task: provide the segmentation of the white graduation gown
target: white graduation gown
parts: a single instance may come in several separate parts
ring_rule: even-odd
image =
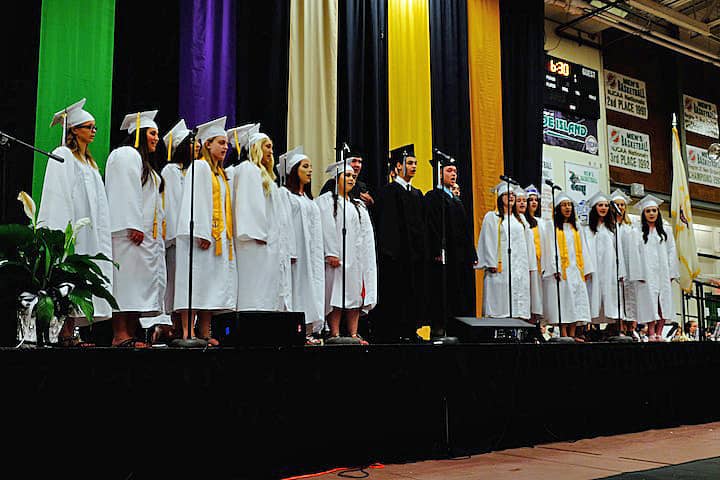
[[[279,190],[285,197],[289,205],[296,244],[294,262],[291,266],[292,276],[292,311],[305,313],[305,323],[312,326],[314,332],[320,332],[323,326],[324,312],[325,281],[322,227],[320,211],[316,203],[304,195],[296,195],[284,187]]]
[[[234,220],[238,278],[237,285],[237,311],[259,310],[264,311],[290,311],[292,307],[291,263],[295,242],[288,204],[275,183],[270,183],[270,193],[266,195],[263,188],[260,168],[250,161],[244,161],[235,167],[233,178],[234,188]],[[266,244],[259,244],[255,240],[263,240]]]
[[[622,249],[624,264],[626,267],[626,275],[621,285],[622,289],[621,291],[623,312],[623,316],[626,321],[636,321],[637,315],[636,282],[630,280],[629,266],[632,265],[630,255],[636,250],[633,246],[633,229],[631,225],[625,224],[620,224],[618,231],[619,237],[618,239]]]
[[[595,266],[595,272],[587,281],[587,287],[590,300],[592,323],[608,323],[608,319],[617,319],[622,313],[622,291],[620,291],[620,308],[618,312],[618,283],[617,278],[626,278],[625,262],[621,242],[618,234],[618,261],[616,265],[615,234],[606,228],[603,224],[599,224],[596,233],[592,232],[589,227],[585,227],[585,233],[589,249],[588,253],[593,259]]]
[[[492,317],[510,317],[509,298],[512,297],[512,317],[529,319],[531,298],[530,293],[530,270],[537,270],[534,251],[528,243],[528,236],[523,224],[513,216],[506,216],[500,226],[501,230],[501,238],[502,272],[492,273],[487,268],[498,267],[498,226],[500,218],[495,211],[485,214],[477,246],[478,260],[477,268],[486,269],[484,273],[483,300],[483,311],[485,316]],[[512,251],[512,264],[509,265],[507,254],[507,233],[508,217],[510,224],[510,236]],[[509,291],[508,269],[512,276],[512,295]]]
[[[192,290],[192,310],[230,311],[235,309],[237,277],[235,255],[230,259],[231,246],[224,228],[220,235],[221,251],[220,255],[216,255],[216,242],[212,236],[213,207],[212,172],[206,160],[194,160],[194,166],[188,170],[184,184],[182,199],[177,217],[175,291],[173,307],[175,311],[189,309],[189,257],[191,245],[193,249]],[[220,190],[220,203],[222,211],[222,218],[226,219],[228,215],[225,209],[225,183],[218,174]],[[193,216],[194,221],[193,242],[190,238],[190,228],[191,200],[194,195]],[[210,248],[203,250],[197,245],[200,239],[210,241]],[[192,195],[191,177],[193,168],[195,169],[194,194]]]
[[[343,305],[343,269],[341,265],[345,265],[345,309],[361,308],[364,313],[369,312],[377,303],[377,270],[374,233],[372,224],[367,209],[362,202],[358,202],[358,207],[348,201],[345,207],[346,241],[345,259],[342,254],[343,203],[346,201],[340,196],[337,200],[337,215],[334,215],[334,196],[332,192],[327,192],[316,199],[322,216],[323,232],[324,256],[337,256],[342,264],[336,268],[325,265],[325,314],[329,314],[334,308],[342,309]]]
[[[662,318],[673,321],[675,317],[671,284],[671,279],[679,278],[679,265],[677,257],[675,243],[670,226],[665,225],[665,230],[668,240],[663,242],[655,230],[649,232],[647,243],[643,241],[641,227],[637,226],[633,228],[633,244],[636,261],[630,263],[630,279],[636,281],[635,285],[637,298],[637,322],[646,323],[661,319],[658,309],[662,310]]]
[[[38,214],[38,221],[40,226],[64,231],[69,221],[74,225],[78,220],[88,217],[92,223],[78,232],[74,251],[79,254],[95,255],[101,253],[112,259],[112,246],[109,209],[105,188],[101,177],[97,169],[76,159],[70,150],[63,146],[55,149],[52,153],[62,157],[65,161],[61,163],[54,160],[48,162],[44,180],[41,205]],[[112,310],[107,300],[93,296],[94,320],[105,320],[111,318]],[[105,285],[112,294],[113,268],[111,261],[96,261],[104,275],[108,278],[110,283]],[[82,326],[88,323],[82,312],[75,312],[76,323]]]
[[[542,287],[542,271],[537,270],[542,268],[541,264],[538,268],[537,256],[542,257],[543,227],[546,222],[537,217],[537,226],[531,229],[526,222],[526,230],[528,237],[528,245],[532,252],[531,262],[535,262],[536,268],[530,271],[530,291],[531,313],[542,316],[543,312]],[[534,231],[537,230],[539,234],[540,244],[537,252],[536,249]]]
[[[555,264],[555,241],[554,226],[549,222],[544,230],[545,239],[543,243],[544,250],[542,255],[543,281],[544,318],[552,325],[558,325],[561,315],[563,324],[576,323],[589,323],[591,318],[589,298],[586,284],[576,262],[574,231],[568,222],[563,225],[567,245],[569,264],[566,270],[566,279],[561,278],[559,282],[560,302],[561,312],[558,312],[558,301],[556,280],[554,276],[556,271]],[[592,274],[595,269],[593,259],[588,253],[587,239],[581,228],[579,233],[582,244],[582,251],[585,275]],[[562,272],[559,244],[558,246],[558,270]]]
[[[167,282],[165,298],[165,312],[170,314],[174,309],[175,282],[176,264],[176,249],[175,240],[177,235],[178,225],[178,216],[182,200],[184,184],[187,170],[183,170],[181,165],[176,163],[169,163],[163,169],[161,173],[165,183],[163,195],[166,224],[165,239],[167,274]]]
[[[120,312],[139,312],[144,316],[154,316],[163,312],[166,281],[166,269],[164,243],[162,236],[162,222],[164,214],[162,206],[162,199],[159,191],[160,177],[157,173],[151,172],[145,184],[141,184],[142,168],[142,160],[138,151],[131,146],[123,146],[112,151],[109,156],[106,168],[106,188],[110,210],[110,219],[112,235],[113,257],[120,267],[114,271],[114,295],[118,303]],[[144,232],[143,242],[138,246],[128,239],[128,228]],[[153,238],[153,225],[155,221],[157,226],[157,236]]]

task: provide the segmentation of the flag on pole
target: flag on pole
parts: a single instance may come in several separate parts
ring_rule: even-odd
[[[675,116],[673,113],[672,142],[673,176],[671,208],[672,225],[680,267],[680,277],[679,282],[682,290],[689,293],[692,289],[692,282],[700,273],[692,216],[688,183],[680,148],[680,143],[676,125]]]

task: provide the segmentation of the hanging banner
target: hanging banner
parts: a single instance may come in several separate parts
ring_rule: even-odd
[[[685,130],[713,138],[718,138],[720,135],[720,130],[718,126],[718,121],[717,108],[715,104],[687,95],[683,95],[685,126]]]
[[[566,193],[576,202],[577,215],[581,222],[586,224],[588,215],[589,209],[586,205],[586,200],[599,190],[599,169],[597,168],[566,162],[565,169]]]
[[[610,125],[608,125],[608,152],[609,164],[613,166],[647,173],[651,173],[651,164],[650,139],[649,135],[633,131]]]
[[[646,119],[648,118],[647,94],[645,82],[605,69],[606,105],[607,109]]]
[[[562,112],[545,108],[543,110],[543,140],[545,144],[555,146],[566,148],[598,156],[597,125],[596,119],[586,119]]]
[[[708,157],[706,149],[689,145],[686,145],[688,165],[688,181],[694,183],[720,188],[720,167]]]
[[[544,219],[552,219],[553,212],[552,193],[551,187],[544,182],[547,180],[553,181],[553,175],[552,173],[554,160],[550,157],[544,154],[543,153],[542,164],[542,184],[540,189],[541,191],[541,217]]]

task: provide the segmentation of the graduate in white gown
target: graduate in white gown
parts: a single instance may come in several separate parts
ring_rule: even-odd
[[[562,320],[561,333],[562,337],[575,337],[577,325],[588,324],[591,320],[589,298],[585,282],[595,270],[594,262],[589,254],[586,237],[583,231],[577,227],[574,202],[565,192],[559,192],[555,199],[553,224],[544,229],[543,253],[542,255],[544,315],[549,324],[558,325]],[[558,310],[558,288],[560,301],[560,310]],[[555,252],[556,246],[557,250],[557,270]]]
[[[337,179],[337,192],[325,192],[316,201],[321,211],[325,262],[325,309],[331,337],[339,337],[342,318],[345,318],[347,331],[350,337],[358,339],[361,344],[368,345],[366,341],[357,334],[360,312],[368,313],[377,303],[377,269],[373,226],[364,201],[350,197],[349,193],[355,185],[356,176],[350,164],[343,172],[343,162],[337,162],[328,168]],[[342,235],[343,223],[346,227],[345,251],[343,256],[343,240]],[[345,279],[345,291],[343,297],[343,264]],[[345,217],[343,221],[343,208]]]
[[[618,241],[622,248],[624,263],[626,267],[626,276],[621,283],[622,310],[623,323],[623,330],[626,335],[631,335],[636,329],[636,300],[635,283],[629,279],[630,253],[634,250],[631,247],[632,237],[632,223],[627,213],[627,209],[630,203],[630,198],[618,189],[611,193],[611,200],[617,208],[615,212],[615,217],[618,233]]]
[[[272,140],[263,133],[254,130],[249,137],[249,159],[236,166],[234,174],[234,212],[238,278],[237,307],[238,311],[289,311],[292,307],[291,262],[294,246],[293,232],[288,205],[275,182],[273,148]]]
[[[113,315],[113,346],[134,347],[146,347],[144,343],[134,339],[140,316],[153,317],[163,312],[166,281],[166,266],[162,225],[164,216],[161,193],[164,187],[162,178],[155,170],[155,153],[159,137],[157,125],[154,120],[158,110],[127,114],[120,128],[130,134],[123,144],[109,154],[106,170],[106,189],[109,204],[112,236],[113,258],[120,268],[114,271],[113,291],[120,309]]]
[[[65,230],[69,222],[73,224],[84,217],[90,219],[91,224],[78,232],[74,251],[79,254],[95,255],[100,253],[112,259],[112,247],[107,196],[97,165],[89,149],[89,144],[95,140],[96,124],[94,117],[84,109],[85,98],[78,102],[55,114],[51,126],[64,123],[63,128],[62,146],[55,148],[52,153],[64,158],[63,164],[54,160],[49,160],[43,183],[42,199],[38,215],[38,225],[52,229]],[[72,316],[66,318],[58,337],[58,345],[63,346],[90,346],[82,342],[74,335],[74,325],[87,325],[88,321],[81,312],[77,312]],[[94,321],[110,319],[113,310],[106,300],[93,296]],[[105,287],[112,293],[113,266],[111,262],[100,261],[96,263],[109,282]]]
[[[674,239],[670,228],[666,231],[659,208],[663,201],[651,195],[647,195],[635,205],[641,213],[641,225],[633,228],[633,239],[630,268],[630,279],[636,281],[637,309],[637,322],[643,324],[648,324],[649,341],[662,341],[662,333],[665,322],[674,319],[675,315],[671,282],[679,278],[679,266]]]
[[[476,268],[484,269],[483,304],[483,314],[488,317],[502,318],[511,316],[530,320],[530,271],[537,269],[535,256],[528,247],[528,237],[524,223],[515,208],[516,199],[514,190],[510,190],[504,181],[493,188],[497,195],[497,211],[487,212],[483,220],[477,248],[478,254],[478,263]],[[511,265],[508,259],[508,222],[510,226],[511,258]],[[510,301],[512,297],[512,316],[510,310]],[[508,270],[512,276],[510,283]]]
[[[532,249],[537,267],[536,269],[530,271],[531,320],[535,323],[539,322],[543,314],[542,285],[542,263],[541,265],[542,254],[543,226],[547,223],[540,218],[540,193],[536,187],[531,184],[525,190],[527,197],[527,209],[524,216],[529,233],[529,240],[532,245]]]
[[[291,268],[292,272],[292,311],[304,312],[305,316],[307,344],[314,345],[321,342],[312,335],[322,331],[324,320],[325,270],[324,265],[323,234],[320,211],[317,205],[313,200],[310,188],[313,169],[311,161],[303,152],[302,147],[297,147],[279,157],[279,170],[283,186],[280,190],[285,196],[290,210],[296,244]]]
[[[532,307],[537,307],[534,302],[537,294],[534,290],[534,280],[539,282],[538,269],[538,263],[535,248],[534,232],[528,219],[534,220],[537,226],[537,220],[528,216],[528,194],[526,190],[517,186],[514,190],[516,197],[516,202],[515,206],[518,213],[523,224],[526,237],[526,246],[528,250],[530,293],[530,321],[534,323],[538,322],[538,316]],[[542,312],[540,306],[540,313]]]
[[[182,339],[194,338],[192,325],[197,315],[197,336],[212,346],[219,345],[218,340],[212,337],[210,330],[212,314],[234,310],[237,278],[234,247],[234,224],[229,183],[222,166],[228,147],[225,125],[226,117],[222,117],[198,126],[197,136],[201,143],[201,159],[194,161],[186,177],[180,210],[178,215],[176,241],[176,263],[174,309],[181,313]],[[189,304],[190,247],[193,253],[192,276],[192,305]],[[190,236],[191,201],[194,197],[193,213],[194,224],[193,239]],[[188,308],[193,310],[193,322],[189,325]],[[192,179],[194,169],[194,189]]]
[[[626,276],[625,260],[619,236],[617,240],[617,249],[618,253],[616,257],[616,230],[615,217],[611,211],[610,197],[602,192],[597,192],[587,200],[587,204],[590,208],[588,225],[585,229],[589,250],[588,254],[592,257],[596,266],[594,274],[588,279],[587,286],[590,300],[592,323],[611,323],[616,327],[618,319],[622,318],[622,294],[619,290],[620,284]]]

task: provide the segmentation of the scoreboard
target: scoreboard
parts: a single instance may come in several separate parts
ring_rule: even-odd
[[[580,117],[598,119],[600,115],[598,71],[581,65],[548,55],[546,55],[543,102],[544,106],[567,113],[571,113]]]

